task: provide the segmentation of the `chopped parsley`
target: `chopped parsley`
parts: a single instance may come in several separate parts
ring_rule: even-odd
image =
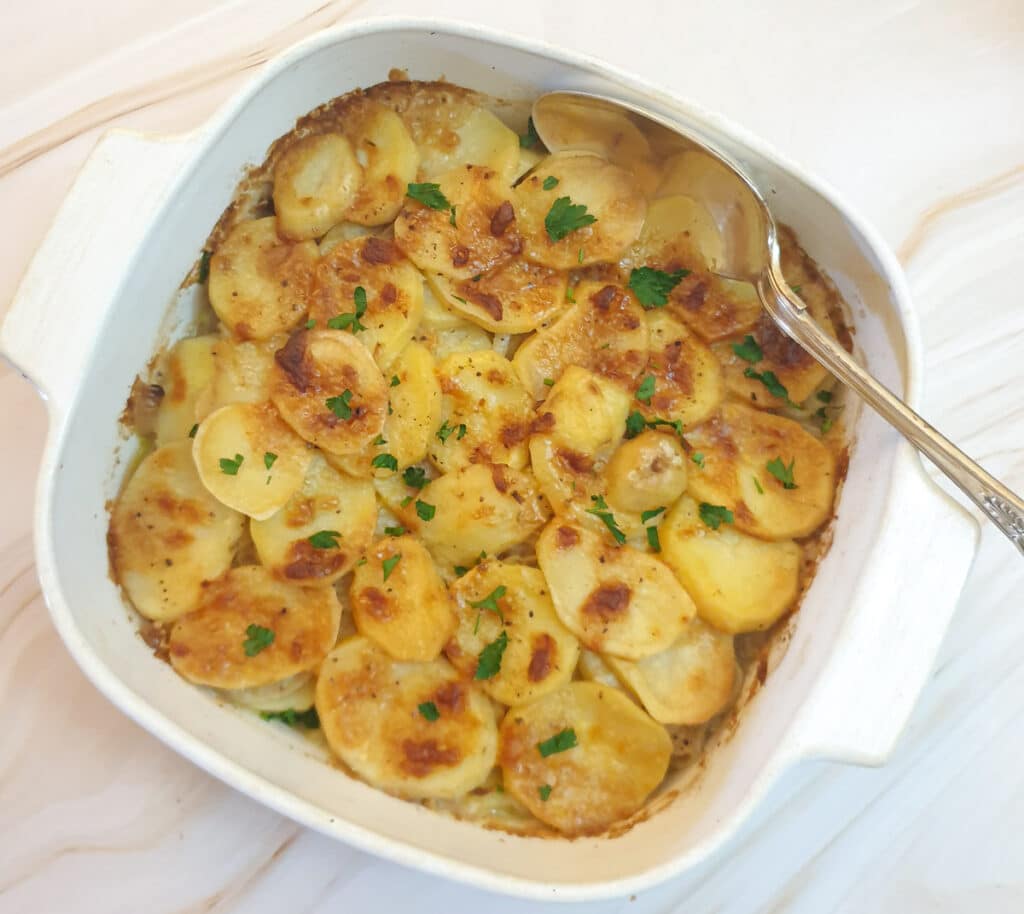
[[[546,191],[552,189],[558,185],[559,180],[553,176],[549,176],[544,179],[542,185],[542,189]]]
[[[578,745],[576,733],[573,728],[565,728],[548,739],[536,744],[541,757],[545,757],[565,751]]]
[[[392,375],[390,382],[390,386],[393,387],[400,386],[401,382],[397,375]]]
[[[646,427],[646,421],[642,413],[638,411],[633,411],[627,416],[625,438],[630,439],[638,436]]]
[[[833,398],[833,392],[826,390],[821,390],[816,393],[816,399],[823,403],[830,403]]]
[[[631,270],[628,286],[634,293],[641,304],[646,309],[660,308],[666,306],[668,302],[668,296],[671,292],[691,271],[684,269],[678,269],[671,273],[647,267],[640,267]]]
[[[542,802],[546,802],[551,794],[552,788],[550,784],[545,784],[538,787],[538,794]]]
[[[265,452],[264,457],[264,462],[266,470],[270,470],[277,459],[277,455],[271,452]]]
[[[732,351],[740,358],[752,364],[755,364],[763,359],[763,352],[754,337],[748,334],[744,338],[743,342],[731,345]]]
[[[367,312],[367,297],[364,287],[358,285],[354,291],[355,312],[340,314],[328,320],[327,325],[330,329],[341,330],[349,329],[353,333],[367,330],[366,326],[360,322],[360,318]]]
[[[383,581],[387,580],[402,557],[400,553],[383,560],[382,563]]]
[[[461,440],[467,433],[467,427],[465,423],[460,423],[457,428],[456,435],[457,440]]]
[[[763,495],[764,491],[757,476],[752,476],[753,481],[756,489],[758,493]]]
[[[545,218],[545,226],[549,239],[553,242],[559,241],[572,232],[598,221],[592,214],[587,213],[587,207],[582,204],[573,204],[568,196],[557,198]]]
[[[441,211],[450,209],[451,205],[441,190],[438,183],[408,183],[406,195],[410,198],[432,209]]]
[[[191,427],[191,428],[188,434],[188,438],[194,438],[198,430],[198,422]]]
[[[418,710],[422,717],[431,722],[438,720],[440,716],[437,706],[434,702],[425,702],[418,705]]]
[[[372,468],[379,468],[396,471],[398,467],[397,459],[393,455],[385,453],[375,456],[371,462]]]
[[[479,655],[476,671],[474,676],[474,680],[487,680],[493,678],[500,670],[503,655],[508,643],[507,633],[503,630],[497,639],[483,648]]]
[[[543,384],[548,387],[553,387],[555,383],[554,379],[548,378],[543,379]]]
[[[694,452],[691,457],[692,461],[700,468],[703,469],[705,465],[705,455],[701,452]]]
[[[584,248],[580,247],[578,251],[577,260],[578,264],[583,264],[584,260]]]
[[[751,379],[760,381],[772,395],[784,400],[790,405],[796,406],[789,400],[787,388],[780,382],[775,373],[769,370],[759,373],[749,367],[744,370],[744,376]]]
[[[656,428],[660,426],[667,426],[673,428],[677,435],[682,439],[683,437],[683,425],[681,420],[669,420],[658,418],[647,421],[648,428]]]
[[[387,444],[386,440],[383,436],[379,434],[372,442],[374,446],[383,446]]]
[[[470,601],[468,605],[473,608],[483,611],[488,611],[494,613],[504,622],[504,617],[498,602],[505,594],[507,589],[504,585],[500,585],[479,601]]]
[[[569,303],[575,304],[576,302],[574,295],[574,288],[571,286],[567,286],[566,293],[566,301]]]
[[[823,434],[826,434],[831,428],[833,424],[833,420],[827,415],[826,407],[822,406],[814,414],[820,421],[820,429]]]
[[[438,430],[436,436],[442,443],[446,443],[447,439],[455,432],[455,428],[449,425],[447,418]]]
[[[653,552],[660,552],[661,550],[659,531],[657,526],[649,526],[645,528],[647,541],[650,547]]]
[[[426,477],[425,471],[422,467],[414,466],[409,466],[403,472],[402,477],[403,481],[407,486],[418,489],[422,489],[427,485],[429,481]]]
[[[246,638],[243,644],[243,648],[244,652],[247,657],[252,657],[258,654],[270,646],[275,641],[275,633],[270,629],[254,624],[249,624],[246,629]]]
[[[219,466],[222,473],[231,476],[236,476],[244,459],[241,454],[236,453],[234,459],[228,458],[221,458],[219,461]]]
[[[646,524],[647,521],[652,519],[663,513],[667,509],[663,506],[655,509],[646,510],[641,513],[641,522]]]
[[[305,324],[305,328],[308,330],[312,330],[316,324],[316,319],[309,319]]]
[[[352,411],[350,404],[353,394],[351,390],[346,389],[341,395],[329,398],[324,402],[328,409],[338,418],[345,420],[351,419],[352,415]]]
[[[650,401],[655,391],[655,375],[646,375],[637,389],[635,396],[637,400],[650,406]]]
[[[699,506],[699,514],[702,521],[705,525],[716,531],[722,523],[734,524],[734,515],[732,511],[723,506],[709,504],[705,502],[701,502]]]
[[[613,514],[608,510],[608,506],[604,498],[599,495],[595,495],[590,497],[594,503],[595,507],[587,509],[587,513],[591,513],[600,519],[605,525],[611,533],[616,542],[621,545],[626,542],[626,536],[619,527]]]
[[[304,711],[297,711],[293,708],[282,711],[259,712],[262,720],[279,720],[291,727],[300,726],[307,729],[318,729],[320,725],[319,716],[314,706]]]
[[[407,507],[411,503],[413,499],[413,495],[406,495],[400,502],[400,507]]]
[[[198,272],[198,283],[205,284],[209,278],[210,268],[210,264],[212,253],[208,250],[203,250],[200,258]]]
[[[425,502],[421,500],[416,500],[415,507],[417,515],[421,520],[428,521],[432,520],[435,515],[436,509],[434,505]]]
[[[453,569],[454,572],[457,577],[465,576],[464,575],[469,572],[467,566],[455,565]]]
[[[449,224],[453,227],[457,227],[456,218],[456,205],[451,205],[450,211]]]
[[[341,532],[330,530],[321,530],[308,537],[308,541],[315,549],[329,549],[338,548],[338,540],[341,536]]]
[[[532,117],[529,117],[527,125],[527,132],[519,137],[519,144],[521,148],[528,149],[533,148],[540,140],[539,136],[536,131]]]
[[[794,478],[793,471],[795,463],[795,457],[787,467],[779,456],[767,462],[766,468],[770,474],[774,477],[782,484],[783,488],[789,490],[797,488]]]
[[[400,526],[386,526],[383,533],[387,536],[398,537],[404,535],[406,531],[403,526],[399,525]]]
[[[792,291],[799,295],[802,293],[802,286],[800,285],[796,285],[791,287]]]

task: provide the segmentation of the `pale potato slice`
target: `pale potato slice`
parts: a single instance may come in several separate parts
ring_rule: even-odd
[[[617,260],[639,236],[646,215],[646,202],[641,188],[629,173],[597,156],[587,154],[559,153],[546,158],[515,189],[515,206],[523,239],[525,257],[551,268],[565,270],[600,262]],[[576,224],[565,210],[573,206],[585,206],[586,214],[595,218],[591,223],[562,232]],[[558,181],[553,187],[549,179]],[[546,181],[550,189],[543,189]]]
[[[292,142],[276,162],[274,172],[273,201],[280,234],[295,241],[320,237],[344,217],[352,205],[363,182],[363,170],[348,139],[339,132],[305,136]]]
[[[233,403],[262,403],[270,399],[270,377],[276,351],[282,347],[287,340],[287,335],[281,334],[266,340],[242,342],[226,338],[218,338],[211,351],[214,368],[212,380],[200,393],[196,401],[196,419],[200,421],[218,408]]]
[[[610,667],[626,686],[635,693],[649,714],[660,723],[694,725],[706,722],[726,708],[733,697],[737,667],[731,635],[720,632],[698,619],[693,619],[676,641],[667,649],[638,660],[626,660],[609,655],[606,659]]]
[[[178,619],[170,631],[168,652],[171,664],[180,675],[194,683],[221,689],[243,689],[267,685],[318,667],[334,645],[343,611],[331,586],[305,587],[281,581],[259,565],[234,567],[223,576],[205,586],[198,608]]]
[[[433,180],[465,165],[485,166],[495,171],[505,183],[510,183],[515,176],[520,156],[519,137],[492,113],[484,108],[474,106],[455,115],[449,131],[442,131],[432,136],[420,134],[419,147],[422,158],[421,167],[424,180]]]
[[[261,564],[280,578],[300,584],[333,582],[351,570],[372,539],[377,519],[377,505],[374,487],[369,480],[350,477],[331,468],[321,454],[317,453],[310,463],[301,486],[281,509],[266,519],[251,521],[250,532]],[[317,537],[315,544],[310,538],[326,531],[337,537]]]
[[[266,519],[283,507],[302,484],[313,453],[282,419],[273,405],[239,403],[222,407],[209,415],[200,423],[192,444],[192,453],[203,485],[222,503],[257,520]]]
[[[513,178],[513,183],[518,181],[535,167],[541,161],[546,157],[546,152],[542,151],[543,147],[538,144],[528,148],[520,148],[518,154],[518,159]]]
[[[434,331],[427,330],[417,335],[417,340],[425,345],[439,362],[451,356],[492,349],[493,340],[490,334],[481,328],[467,321],[459,319],[459,324],[452,328]]]
[[[436,294],[432,282],[424,279],[423,294],[424,305],[420,328],[420,332],[426,331],[431,333],[469,327],[475,330],[478,328],[466,321],[462,316],[451,309],[443,298]]]
[[[309,313],[318,329],[328,328],[340,320],[349,321],[346,331],[353,333],[372,355],[382,370],[386,370],[411,339],[423,313],[423,285],[421,275],[391,240],[373,236],[338,243],[319,263]],[[365,294],[365,312],[357,317],[357,303]]]
[[[472,822],[486,828],[494,828],[506,833],[529,835],[535,835],[547,831],[547,827],[540,823],[516,798],[503,790],[500,769],[494,768],[484,783],[470,792],[453,800],[428,800],[423,804],[429,808],[464,821]]]
[[[689,461],[677,436],[647,430],[637,437],[622,443],[616,450],[605,469],[607,499],[612,507],[631,512],[644,512],[673,504],[685,490],[687,481],[687,465]]]
[[[340,222],[330,229],[318,242],[318,252],[322,258],[333,250],[340,243],[357,239],[364,239],[375,235],[374,231],[365,226],[350,222]]]
[[[349,125],[348,131],[358,162],[363,166],[362,183],[344,217],[358,224],[370,226],[384,225],[394,220],[400,210],[408,183],[415,181],[420,162],[420,154],[405,124],[394,112],[377,104],[366,107],[358,121]]]
[[[557,443],[580,453],[593,456],[603,449],[613,447],[621,441],[625,430],[625,422],[634,402],[629,394],[616,384],[578,365],[569,365],[551,387],[541,410],[537,426]]]
[[[578,105],[559,100],[556,117],[553,112],[545,121],[545,138],[557,149],[570,151],[575,154],[588,153],[628,169],[639,162],[649,161],[652,157],[651,144],[634,122],[630,114],[621,110],[603,110],[597,106],[585,103]]]
[[[613,546],[607,538],[580,525],[556,518],[541,532],[536,548],[538,563],[548,582],[556,612],[563,623],[589,649],[630,659],[638,659],[667,649],[697,612],[693,602],[666,565],[651,555],[626,546]]]
[[[450,309],[492,332],[504,334],[518,334],[534,330],[566,309],[567,274],[521,260],[514,260],[467,280],[452,280],[440,274],[428,277],[438,295]]]
[[[409,197],[394,224],[395,242],[418,267],[428,274],[437,273],[457,279],[468,279],[500,265],[519,253],[521,242],[512,200],[513,191],[494,169],[470,165],[442,175],[436,182],[446,204],[441,208],[433,208]]]
[[[538,818],[567,835],[594,834],[638,811],[666,774],[673,746],[666,730],[618,690],[589,682],[574,682],[527,704],[510,710],[501,725],[499,758],[506,790],[512,793]],[[557,738],[572,747],[542,755],[542,748]]]
[[[443,659],[415,663],[396,661],[365,636],[355,636],[342,642],[324,661],[317,684],[316,705],[324,735],[332,751],[363,780],[386,791],[408,798],[458,797],[484,782],[497,758],[497,729],[490,701],[476,686],[461,681],[453,667]],[[432,721],[419,708],[432,705],[438,716]]]
[[[734,353],[733,344],[742,342],[740,337],[715,344],[713,348],[724,368],[725,381],[729,391],[752,405],[767,409],[777,409],[786,406],[785,399],[776,396],[757,378],[748,377],[744,372],[761,373],[771,371],[786,390],[790,402],[801,403],[808,399],[829,377],[828,371],[780,328],[769,315],[763,313],[750,332],[764,357],[753,364]],[[835,339],[835,330],[824,302],[808,305],[811,315],[822,330]]]
[[[524,342],[515,353],[513,362],[523,383],[535,399],[542,399],[546,391],[545,380],[557,380],[569,365],[578,365],[609,379],[632,392],[648,360],[649,335],[642,308],[630,292],[613,284],[587,281],[579,284],[574,291],[575,303],[549,327],[541,330]]]
[[[407,661],[428,661],[437,658],[457,625],[452,601],[428,551],[415,537],[407,536],[381,538],[366,553],[366,562],[358,565],[352,579],[350,595],[354,621],[359,632],[371,639],[395,659]]]
[[[156,443],[160,445],[187,437],[198,419],[197,404],[204,391],[212,382],[215,375],[215,353],[219,338],[213,334],[183,339],[176,343],[163,361],[161,379],[164,392],[156,418]]]
[[[624,686],[602,655],[586,649],[582,649],[577,667],[579,678],[585,681],[620,690],[629,697],[633,698],[632,694],[624,691]]]
[[[713,414],[724,396],[724,386],[721,366],[711,349],[686,329],[684,325],[662,310],[648,311],[645,317],[649,332],[650,359],[644,371],[644,377],[654,376],[654,392],[647,402],[638,405],[646,419],[680,420],[687,427],[700,423]]]
[[[698,501],[727,508],[733,512],[736,529],[764,539],[779,540],[808,535],[827,519],[832,509],[836,482],[835,460],[828,448],[794,421],[749,407],[727,403],[713,419],[688,433],[687,438],[694,450],[704,455],[704,466],[690,468],[687,491]],[[792,464],[795,488],[785,489],[783,483],[767,471],[767,464],[779,459],[788,469]]]
[[[244,689],[224,690],[221,694],[237,705],[261,712],[306,711],[314,705],[316,676],[309,672],[302,672],[282,680],[264,685]]]
[[[154,621],[170,621],[192,610],[198,604],[203,583],[228,570],[243,529],[244,517],[219,502],[201,483],[192,458],[191,443],[187,438],[155,449],[141,462],[113,505],[108,535],[108,548],[113,575],[125,590],[137,612]]]
[[[502,637],[505,644],[498,672],[480,682],[484,691],[497,701],[507,705],[519,705],[561,687],[571,680],[579,654],[579,642],[562,624],[555,612],[543,574],[535,568],[486,560],[455,581],[451,591],[458,607],[458,626],[445,651],[450,661],[466,677],[476,676],[481,651]],[[485,600],[491,597],[494,605],[487,609],[472,605]]]
[[[441,424],[430,438],[427,447],[429,457],[438,468],[447,472],[475,463],[505,464],[517,468],[525,466],[528,457],[526,442],[534,419],[533,400],[520,382],[511,362],[492,350],[451,355],[438,365],[438,376],[441,389]]]
[[[648,208],[642,232],[628,259],[637,266],[649,265],[670,272],[679,267],[667,268],[677,260],[688,266],[694,260],[700,265],[712,269],[722,261],[724,249],[723,240],[713,217],[706,207],[691,197],[683,195],[671,195],[653,201]]]
[[[725,523],[714,531],[700,521],[697,503],[691,497],[683,497],[671,510],[659,529],[663,559],[693,598],[701,618],[725,632],[740,633],[768,628],[788,610],[798,596],[802,549],[793,541],[766,542],[739,532]]]
[[[388,385],[368,350],[348,331],[327,329],[296,332],[276,354],[270,381],[271,398],[286,422],[304,439],[331,453],[340,454],[356,453],[371,443],[382,431],[388,404]]]
[[[330,464],[355,476],[388,476],[391,472],[390,468],[373,467],[373,459],[385,454],[394,457],[400,471],[426,457],[428,444],[441,424],[441,389],[437,379],[435,361],[427,348],[414,342],[405,347],[390,367],[389,394],[390,410],[386,416],[381,436],[373,441],[372,448],[355,454],[327,455]]]
[[[529,539],[548,517],[549,511],[533,477],[527,472],[500,465],[472,464],[457,471],[445,474],[430,484],[421,498],[436,507],[436,513],[431,521],[420,520],[412,503],[403,507],[390,505],[405,526],[419,535],[440,564],[449,567],[461,564],[470,564],[484,552],[490,556],[499,556],[505,551]]]
[[[296,243],[279,238],[275,217],[268,217],[239,223],[220,244],[210,260],[208,291],[211,306],[225,326],[239,339],[265,339],[299,325],[305,314],[318,254],[315,243],[311,241]]]

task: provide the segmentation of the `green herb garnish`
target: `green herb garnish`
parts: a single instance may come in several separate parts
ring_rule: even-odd
[[[205,284],[209,278],[210,268],[210,264],[212,253],[208,250],[203,250],[201,254],[198,271],[198,283]]]
[[[474,680],[487,680],[493,678],[500,670],[502,658],[508,643],[507,633],[503,630],[497,639],[483,648],[479,655],[476,671],[474,676]]]
[[[637,400],[650,406],[650,401],[655,391],[655,375],[646,375],[637,389],[635,396]]]
[[[816,393],[816,399],[823,403],[830,403],[833,398],[833,392],[826,390],[821,390]]]
[[[764,493],[763,487],[761,485],[759,480],[756,476],[752,476],[753,481],[756,489],[758,493],[763,495]]]
[[[275,641],[275,633],[270,629],[254,624],[249,624],[246,629],[246,633],[247,637],[243,643],[243,649],[247,657],[252,657],[258,654],[270,646]]]
[[[600,519],[605,525],[611,533],[616,542],[621,545],[626,542],[626,536],[618,526],[614,516],[608,509],[608,506],[603,497],[599,495],[595,495],[590,497],[594,503],[595,507],[587,509],[587,513],[591,513]]]
[[[407,486],[418,489],[422,489],[427,485],[429,481],[426,477],[425,471],[422,467],[414,466],[409,466],[403,472],[402,477],[403,481]]]
[[[774,372],[768,370],[759,373],[749,367],[744,370],[744,376],[751,379],[760,381],[772,395],[784,400],[791,406],[797,406],[788,398],[788,391],[785,386],[781,384]]]
[[[188,434],[188,438],[194,438],[197,432],[198,428],[198,422],[191,427],[191,428]]]
[[[642,413],[638,411],[633,411],[627,416],[625,438],[630,439],[637,437],[646,427],[646,421]]]
[[[671,273],[647,267],[633,268],[627,285],[634,293],[641,304],[645,309],[661,308],[667,306],[669,294],[682,279],[689,275],[690,271],[685,269],[676,270]]]
[[[364,287],[358,285],[354,291],[354,298],[355,312],[340,314],[328,320],[327,325],[330,329],[341,330],[349,329],[353,333],[367,330],[366,326],[360,322],[360,318],[367,312],[367,297]]]
[[[568,196],[557,198],[545,218],[545,227],[550,240],[556,242],[562,239],[572,232],[591,224],[597,221],[596,217],[588,213],[585,205],[572,203]]]
[[[660,552],[661,550],[659,531],[657,526],[649,526],[645,528],[647,541],[652,551],[656,552]]]
[[[763,352],[754,337],[750,335],[746,335],[742,343],[732,345],[732,351],[740,358],[752,364],[755,364],[763,359]]]
[[[552,189],[558,185],[559,180],[553,176],[549,176],[544,179],[542,185],[542,189],[546,191]]]
[[[397,554],[382,561],[383,580],[386,581],[389,577],[401,558],[401,554]]]
[[[567,728],[560,731],[552,737],[537,744],[538,751],[542,757],[545,757],[565,751],[578,745],[577,738],[574,729]]]
[[[646,510],[641,513],[641,522],[646,524],[647,521],[652,519],[664,512],[667,509],[663,506],[655,509]]]
[[[548,387],[553,387],[555,383],[554,379],[548,378],[543,379],[543,384]]]
[[[316,319],[310,319],[305,323],[305,327],[307,330],[311,330],[315,327],[316,323]]]
[[[397,375],[392,375],[390,382],[390,386],[393,387],[400,386],[401,382]]]
[[[449,425],[448,421],[446,419],[435,435],[442,443],[446,443],[447,439],[455,432],[455,428]]]
[[[319,716],[314,706],[304,711],[297,711],[293,709],[287,709],[283,711],[259,712],[262,720],[279,720],[292,727],[299,726],[308,729],[318,729],[320,725]]]
[[[779,456],[766,463],[766,468],[770,474],[778,480],[783,486],[783,488],[788,490],[798,488],[794,480],[793,471],[795,463],[795,457],[787,467]]]
[[[341,532],[330,530],[323,530],[315,533],[308,537],[308,541],[315,549],[327,549],[338,548],[338,540],[341,536]]]
[[[734,524],[734,515],[732,511],[723,506],[713,505],[702,501],[699,506],[699,515],[704,524],[714,530],[717,530],[722,523]]]
[[[277,459],[277,455],[271,452],[265,452],[264,457],[264,462],[266,470],[270,470]]]
[[[542,802],[546,802],[548,799],[552,790],[552,785],[546,784],[538,786],[538,794]]]
[[[387,536],[398,537],[404,535],[406,531],[403,526],[399,525],[400,526],[386,526],[383,533]]]
[[[236,476],[244,459],[242,455],[236,453],[234,459],[228,458],[221,458],[219,461],[219,466],[222,473],[231,476]]]
[[[351,390],[346,389],[341,395],[329,398],[324,402],[327,407],[336,417],[345,420],[352,418],[352,411],[350,404],[353,394]]]
[[[425,702],[418,705],[418,711],[426,720],[432,722],[438,720],[440,716],[437,706],[434,702]]]
[[[428,521],[432,520],[436,511],[436,507],[421,500],[417,500],[415,504],[416,512],[418,516],[421,520]]]
[[[385,453],[375,456],[371,462],[372,468],[381,468],[393,471],[397,470],[398,464],[397,460],[393,455]]]
[[[700,468],[703,469],[705,465],[705,455],[701,452],[694,452],[691,457],[692,461]]]
[[[532,117],[529,117],[527,125],[527,132],[519,137],[519,143],[521,148],[528,149],[536,145],[540,140],[539,136],[536,131]]]
[[[450,209],[451,205],[441,190],[438,183],[408,183],[406,195],[410,198],[432,209],[441,211]]]

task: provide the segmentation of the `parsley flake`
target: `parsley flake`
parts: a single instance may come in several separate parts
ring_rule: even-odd
[[[578,745],[576,733],[573,728],[565,728],[548,739],[537,744],[538,751],[542,757],[547,757],[551,755],[566,751]]]
[[[441,211],[450,209],[451,205],[441,190],[438,183],[408,183],[406,195],[410,198],[432,209]]]
[[[266,470],[270,470],[277,459],[277,455],[271,452],[265,452],[264,457],[264,462]]]
[[[397,471],[398,465],[397,459],[393,455],[385,453],[375,456],[371,462],[371,467],[385,469],[393,471]]]
[[[830,403],[833,398],[833,392],[826,390],[821,390],[816,393],[816,399],[823,403]]]
[[[521,148],[529,149],[536,145],[540,140],[539,136],[536,131],[532,117],[529,117],[527,125],[527,132],[519,137],[519,144]]]
[[[352,415],[352,411],[350,404],[353,394],[351,390],[346,389],[341,395],[329,398],[324,402],[328,409],[338,418],[345,420],[351,419]]]
[[[367,312],[367,297],[364,287],[358,285],[354,291],[354,297],[355,312],[340,314],[328,320],[327,325],[330,329],[341,330],[349,329],[353,333],[367,330],[366,326],[360,322],[360,318]]]
[[[390,386],[393,387],[400,386],[401,382],[397,375],[393,375],[390,380]]]
[[[668,302],[668,297],[671,292],[691,271],[684,269],[678,269],[671,273],[647,267],[640,267],[631,270],[628,286],[634,293],[642,306],[647,310],[665,307]]]
[[[236,453],[234,459],[228,458],[221,458],[219,461],[219,466],[222,473],[231,476],[236,476],[244,459],[242,455]]]
[[[755,364],[763,359],[763,352],[754,337],[748,334],[744,338],[743,342],[731,345],[732,351],[740,358],[752,364]]]
[[[275,641],[275,633],[270,629],[254,624],[249,624],[246,629],[246,638],[243,644],[243,648],[244,652],[247,657],[252,657],[258,654],[270,646]]]
[[[646,375],[637,389],[635,396],[637,400],[650,406],[650,401],[655,391],[655,375]]]
[[[538,786],[538,794],[542,802],[546,802],[548,799],[552,790],[552,785],[546,784]]]
[[[782,484],[783,488],[789,490],[797,488],[797,485],[794,480],[793,471],[795,463],[795,457],[787,467],[779,456],[766,463],[766,468],[770,474],[774,477]]]
[[[450,213],[449,224],[453,227],[457,227],[456,218],[456,206],[452,205],[450,209]]]
[[[582,204],[573,204],[568,196],[557,198],[545,218],[545,226],[549,239],[553,242],[559,241],[572,232],[598,221],[592,214],[587,213],[587,207]]]
[[[504,585],[500,585],[479,601],[470,601],[468,605],[472,608],[480,610],[485,610],[494,613],[504,622],[504,617],[498,602],[505,594],[507,589]]]
[[[714,530],[717,530],[722,523],[734,524],[734,516],[732,511],[723,506],[713,505],[702,501],[699,506],[699,514],[701,519],[704,524]]]
[[[692,461],[700,468],[703,469],[705,465],[705,455],[701,452],[694,452],[691,456]]]
[[[568,303],[575,304],[576,302],[574,295],[574,288],[570,286],[567,286],[566,293],[566,300]]]
[[[663,506],[655,509],[646,510],[641,513],[641,522],[646,524],[647,521],[652,519],[663,513],[667,509]]]
[[[201,254],[198,271],[198,283],[205,284],[209,278],[210,264],[212,253],[208,250],[203,250]]]
[[[383,560],[382,563],[383,581],[387,580],[402,557],[400,553]]]
[[[308,537],[308,541],[310,545],[317,549],[329,549],[338,548],[338,540],[341,536],[341,532],[330,530],[321,530]]]
[[[458,577],[464,576],[468,571],[467,566],[455,565],[453,569],[454,573]]]
[[[188,434],[188,438],[194,438],[198,430],[198,423],[193,425]]]
[[[554,379],[548,378],[543,379],[543,384],[548,387],[553,387],[555,383]]]
[[[647,541],[650,547],[653,552],[660,552],[661,550],[659,531],[657,526],[649,526],[645,528]]]
[[[797,406],[789,400],[787,388],[780,382],[775,373],[769,370],[759,373],[749,367],[744,370],[744,376],[751,379],[760,381],[772,395],[786,401],[788,405]]]
[[[449,425],[448,421],[446,419],[438,430],[436,436],[442,443],[446,443],[447,439],[455,432],[455,428]]]
[[[316,319],[309,319],[305,324],[305,328],[308,330],[312,330],[316,324]]]
[[[318,729],[320,725],[319,716],[314,706],[304,711],[297,711],[291,708],[281,711],[264,711],[259,713],[263,720],[279,720],[291,727],[300,726],[307,729]]]
[[[646,428],[646,421],[642,413],[638,411],[633,411],[627,417],[625,427],[626,427],[625,436],[628,440],[636,437]]]
[[[594,503],[595,507],[587,509],[587,513],[591,513],[600,519],[605,525],[611,533],[616,542],[621,545],[626,542],[626,536],[619,527],[613,514],[608,510],[608,506],[603,497],[599,495],[595,495],[590,497]]]
[[[487,680],[493,678],[500,670],[503,655],[508,643],[507,633],[503,630],[497,639],[483,648],[479,655],[476,671],[474,676],[474,680]]]
[[[434,702],[425,702],[418,705],[418,711],[426,720],[432,722],[438,720],[440,716],[437,706]]]
[[[758,493],[763,495],[764,491],[757,476],[752,476],[753,481],[756,489]]]
[[[384,435],[379,434],[372,442],[374,446],[382,446],[388,444],[383,436]]]
[[[415,506],[417,515],[421,520],[428,521],[432,520],[436,511],[436,506],[425,502],[421,500],[416,500]]]
[[[400,506],[404,508],[408,506],[413,500],[413,495],[406,495],[400,502]]]
[[[406,531],[403,526],[399,525],[400,526],[386,526],[383,533],[387,536],[398,537],[404,535]]]
[[[422,489],[429,483],[425,471],[422,467],[414,466],[409,466],[403,472],[402,477],[404,484],[412,488]]]
[[[542,184],[542,189],[546,191],[552,189],[558,185],[559,180],[553,176],[547,176],[544,180]]]
[[[465,423],[460,423],[457,428],[456,435],[457,440],[461,440],[467,433],[467,427]]]

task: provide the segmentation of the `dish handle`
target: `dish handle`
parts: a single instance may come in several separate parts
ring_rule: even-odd
[[[37,387],[53,414],[62,415],[70,406],[91,351],[113,301],[123,271],[118,267],[131,240],[141,237],[151,216],[162,204],[193,145],[197,134],[169,137],[148,136],[133,131],[115,130],[103,136],[84,164],[22,280],[0,330],[0,353]]]
[[[872,556],[874,567],[853,599],[859,609],[846,620],[824,672],[810,693],[794,726],[799,756],[875,767],[884,763],[892,753],[930,676],[975,556],[979,538],[979,524],[972,515],[928,478],[918,455],[903,442],[904,453],[896,462],[891,491],[899,493],[899,510],[892,512],[886,543],[900,543],[900,549],[876,550]]]

